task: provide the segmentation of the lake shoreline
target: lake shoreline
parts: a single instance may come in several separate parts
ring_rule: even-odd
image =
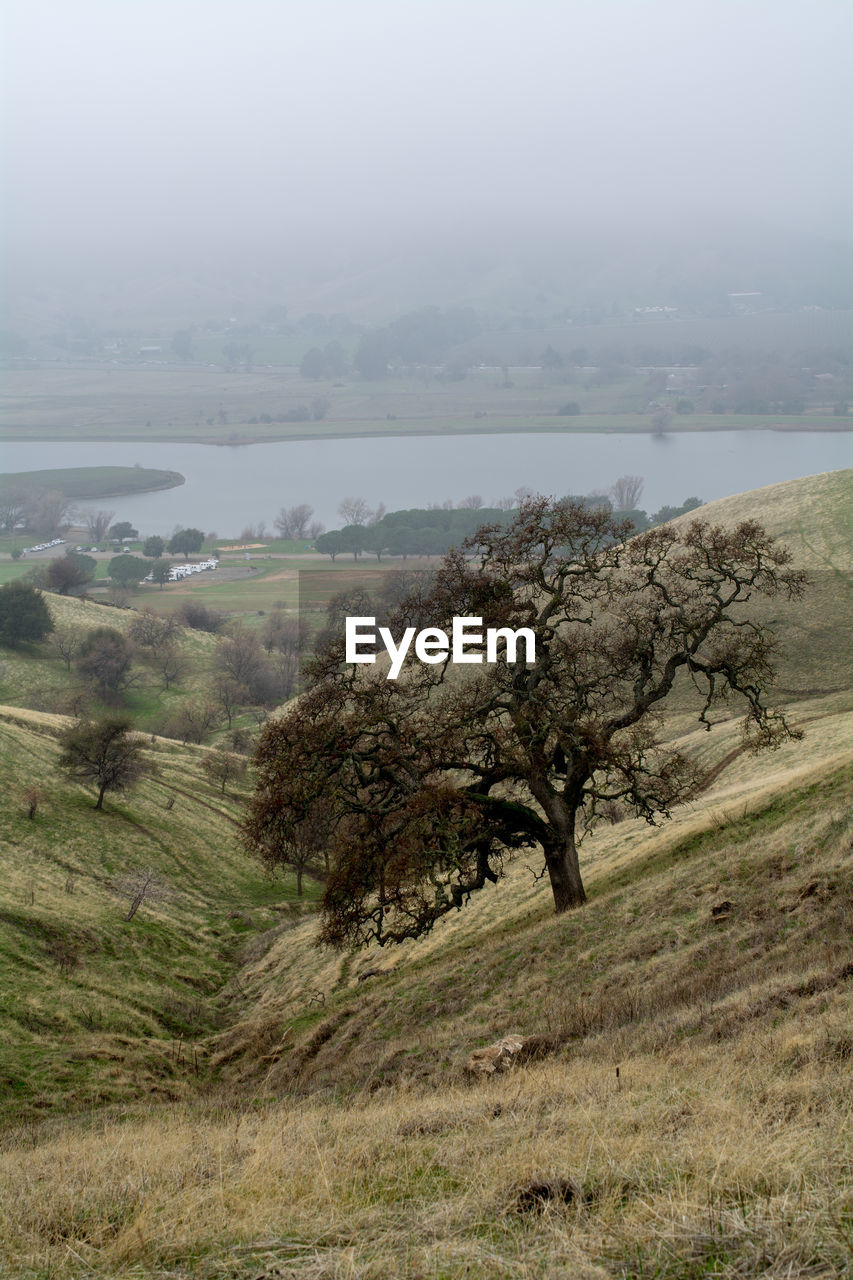
[[[665,433],[516,432],[329,438],[258,442],[256,447],[202,448],[195,443],[59,442],[51,448],[51,461],[70,469],[109,465],[175,472],[186,478],[179,487],[109,499],[118,520],[126,520],[147,534],[171,534],[176,527],[227,530],[236,535],[264,521],[270,527],[281,509],[304,503],[313,509],[312,517],[331,529],[340,525],[338,506],[346,496],[360,496],[370,508],[410,509],[451,501],[454,505],[476,494],[484,506],[497,505],[521,488],[552,494],[606,492],[619,476],[628,474],[645,478],[641,506],[652,513],[665,504],[680,505],[690,496],[709,501],[727,494],[848,466],[851,454],[844,432],[738,431]],[[35,442],[7,444],[3,450],[6,467],[25,472],[44,461],[45,447]],[[100,498],[83,504],[97,507]]]
[[[0,444],[56,443],[61,444],[195,445],[224,448],[244,448],[249,446],[332,440],[444,438],[471,436],[542,434],[560,436],[594,435],[598,436],[625,435],[657,438],[751,432],[853,433],[853,418],[826,418],[811,420],[752,422],[748,420],[735,422],[728,415],[722,423],[670,424],[663,431],[648,424],[634,425],[627,414],[625,423],[610,416],[607,425],[589,423],[588,417],[570,426],[543,418],[520,428],[517,419],[496,420],[458,419],[452,424],[423,425],[423,420],[410,418],[371,427],[362,422],[355,423],[352,430],[327,430],[315,422],[313,430],[245,435],[232,431],[231,436],[152,433],[125,435],[113,438],[103,434],[19,431],[0,429]]]

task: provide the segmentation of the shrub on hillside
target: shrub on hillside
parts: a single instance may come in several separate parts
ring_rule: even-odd
[[[0,644],[13,649],[23,643],[37,643],[53,630],[53,624],[48,607],[41,592],[29,583],[14,580],[0,588]]]

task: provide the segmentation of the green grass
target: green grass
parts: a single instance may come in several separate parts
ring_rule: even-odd
[[[242,793],[221,795],[200,769],[206,751],[160,740],[145,751],[150,773],[129,795],[107,794],[103,813],[94,811],[92,789],[73,783],[57,770],[56,722],[4,711],[0,720],[0,775],[6,800],[4,874],[0,928],[0,1016],[5,1031],[0,1059],[0,1116],[146,1096],[179,1096],[186,1091],[187,1054],[195,1082],[203,1068],[190,1047],[222,1023],[224,990],[236,967],[245,935],[278,928],[289,912],[299,909],[291,879],[272,882],[239,849],[235,822]],[[145,901],[132,921],[125,921],[130,891],[122,882],[140,870],[154,872],[161,896]],[[44,794],[35,819],[28,820],[24,792],[33,785]],[[305,904],[316,894],[316,884],[307,880]],[[183,1058],[172,1042],[184,1037]]]
[[[138,467],[104,466],[40,470],[8,473],[0,479],[0,498],[7,491],[41,489],[59,492],[69,499],[82,500],[130,495],[178,486],[184,483],[184,477],[175,471]]]
[[[46,712],[0,709],[0,792],[4,797],[4,873],[0,889],[0,1270],[31,1280],[163,1276],[245,1280],[279,1271],[309,1280],[324,1276],[549,1280],[681,1280],[685,1277],[836,1276],[849,1271],[852,870],[853,717],[843,624],[849,549],[836,539],[840,492],[827,484],[744,496],[725,513],[735,519],[764,505],[781,526],[802,529],[794,555],[815,569],[814,595],[783,624],[792,648],[784,668],[807,738],[756,758],[737,753],[738,725],[719,707],[709,735],[676,706],[665,728],[705,770],[720,766],[711,786],[660,829],[631,820],[600,827],[580,847],[588,904],[557,918],[532,850],[423,940],[346,956],[315,948],[316,922],[294,901],[292,881],[268,882],[236,845],[234,821],[249,782],[222,798],[201,773],[205,749],[159,740],[145,751],[156,772],[97,814],[92,793],[56,773],[56,718]],[[510,1032],[545,1036],[547,1057],[483,1081],[464,1076],[469,1051]],[[168,891],[126,922],[120,878],[135,867],[151,868]],[[544,1180],[571,1185],[573,1199],[520,1208],[520,1191]],[[63,601],[67,616],[126,615],[79,601]],[[45,793],[34,822],[27,819],[23,793],[34,784]],[[274,590],[275,561],[251,587]],[[40,658],[3,654],[21,672]],[[734,908],[718,921],[710,909],[725,900]]]

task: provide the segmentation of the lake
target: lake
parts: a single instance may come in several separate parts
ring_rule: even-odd
[[[153,443],[7,443],[2,446],[3,471],[102,465],[139,465],[180,471],[187,483],[174,489],[80,505],[115,510],[116,520],[128,520],[144,534],[170,534],[178,524],[230,537],[263,520],[270,528],[280,508],[308,502],[327,527],[338,527],[337,504],[346,496],[362,496],[373,506],[383,501],[389,509],[409,508],[479,494],[487,505],[521,487],[556,496],[604,491],[622,474],[643,475],[645,485],[640,505],[651,513],[665,503],[678,505],[691,495],[708,501],[740,491],[852,465],[853,450],[849,432],[728,431],[654,436],[646,434],[536,433],[333,439],[268,443],[242,447]]]

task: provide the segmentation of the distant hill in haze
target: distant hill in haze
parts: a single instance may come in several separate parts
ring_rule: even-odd
[[[731,306],[730,294],[759,294],[761,306],[845,308],[851,304],[851,247],[761,224],[701,212],[668,225],[646,223],[641,211],[615,211],[610,226],[560,218],[546,210],[536,222],[517,222],[497,212],[489,223],[471,223],[462,210],[456,225],[400,226],[389,235],[348,233],[345,224],[311,241],[286,234],[255,244],[203,247],[193,256],[174,257],[167,248],[146,259],[144,246],[127,256],[87,263],[19,263],[10,268],[5,327],[33,338],[75,320],[81,325],[162,328],[164,334],[206,320],[260,323],[271,308],[285,309],[290,320],[309,313],[344,314],[357,323],[379,323],[419,305],[470,306],[488,315],[555,317],[565,309],[604,318],[613,307],[674,306],[714,310]]]

